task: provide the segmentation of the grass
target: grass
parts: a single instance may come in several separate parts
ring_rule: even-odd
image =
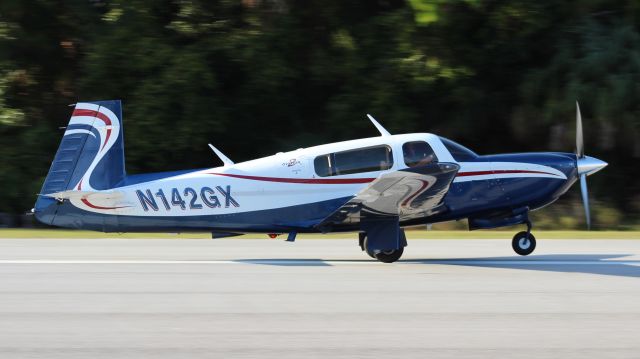
[[[133,238],[184,239],[211,239],[210,233],[186,233],[178,234],[156,233],[106,233],[76,230],[56,229],[0,229],[0,238],[74,238],[79,239],[90,238],[120,238],[124,239]],[[447,240],[464,239],[509,239],[521,228],[516,230],[488,231],[462,231],[434,230],[430,231],[422,230],[406,230],[408,239],[443,239]],[[640,239],[640,231],[538,231],[534,229],[533,233],[539,239]],[[357,238],[356,233],[333,233],[329,234],[300,234],[297,238],[302,239]],[[265,234],[249,234],[232,238],[235,239],[262,238],[269,239]],[[286,240],[286,235],[278,236],[278,240]]]

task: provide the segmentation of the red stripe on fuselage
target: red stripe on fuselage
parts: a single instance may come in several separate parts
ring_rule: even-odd
[[[109,207],[98,206],[91,203],[85,198],[82,198],[81,201],[86,205],[89,207],[96,209],[107,210],[123,208],[128,207],[130,206]]]
[[[258,176],[253,176],[233,174],[219,173],[209,173],[207,174],[216,175],[244,179],[262,181],[275,182],[286,183],[309,184],[356,184],[369,183],[375,180],[375,178],[355,178],[333,179],[311,179],[303,178],[305,179],[291,178],[268,177]]]
[[[236,178],[261,181],[285,183],[310,184],[360,184],[369,183],[375,180],[375,178],[343,178],[339,179],[319,178],[310,179],[306,178],[299,179],[297,178],[291,178],[269,177],[244,175],[221,173],[209,173],[207,174]],[[461,172],[456,175],[460,177],[485,175],[504,174],[543,174],[555,176],[559,175],[547,172],[526,170],[494,170],[492,171],[483,171]]]
[[[487,171],[481,171],[459,172],[456,177],[477,176],[483,175],[514,174],[543,174],[547,175],[558,176],[557,174],[546,172],[541,171],[525,170],[491,170]]]

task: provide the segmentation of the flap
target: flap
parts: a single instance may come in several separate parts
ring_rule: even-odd
[[[432,163],[424,166],[409,168],[393,172],[385,173],[372,182],[349,201],[321,222],[318,226],[322,227],[330,224],[345,223],[358,223],[362,217],[383,216],[391,216],[398,217],[401,221],[430,215],[444,210],[441,203],[460,167],[453,163]]]

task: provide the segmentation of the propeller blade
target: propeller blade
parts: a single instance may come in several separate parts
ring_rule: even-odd
[[[589,230],[591,229],[590,210],[589,204],[588,191],[586,179],[587,174],[581,174],[580,177],[580,182],[581,192],[583,204],[585,211],[585,215],[586,219],[587,227]]]
[[[580,109],[578,102],[576,100],[576,154],[578,158],[583,158],[584,156],[584,147],[583,136],[582,121]]]

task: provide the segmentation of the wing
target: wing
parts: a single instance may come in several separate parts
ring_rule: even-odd
[[[319,224],[319,228],[341,223],[358,223],[362,218],[383,216],[398,217],[401,221],[430,215],[447,210],[441,202],[448,190],[460,167],[456,164],[450,163],[436,163],[383,174]]]

